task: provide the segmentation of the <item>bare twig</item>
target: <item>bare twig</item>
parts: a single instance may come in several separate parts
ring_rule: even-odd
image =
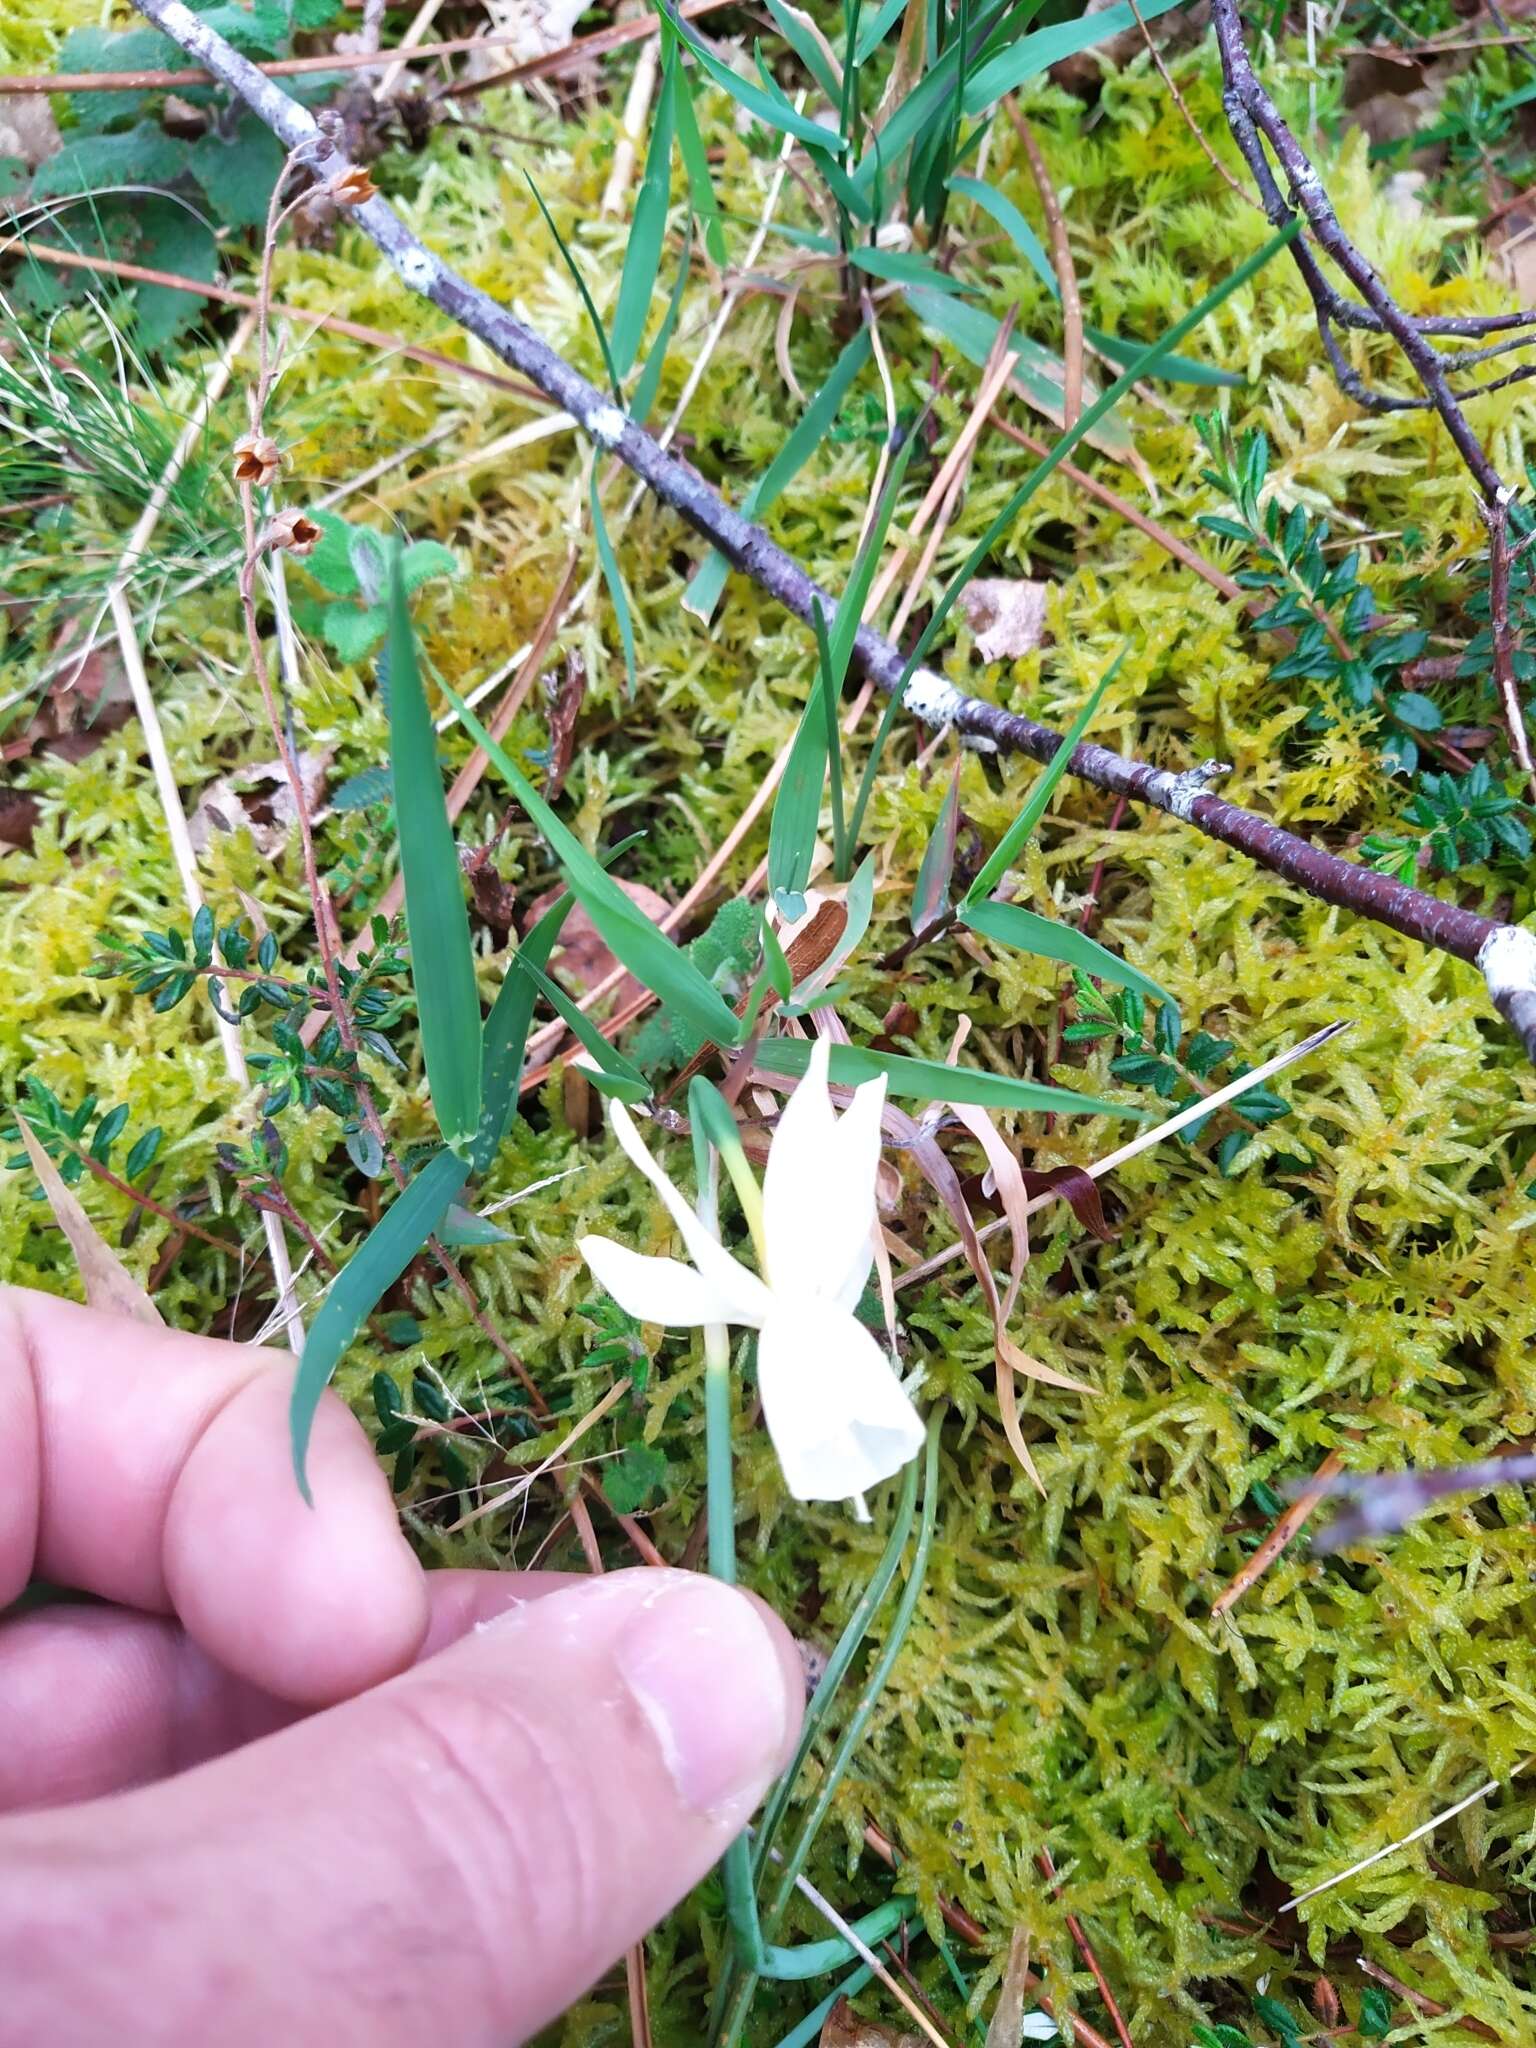
[[[690,466],[674,457],[509,312],[426,248],[382,197],[353,209],[356,221],[388,258],[403,282],[448,314],[581,423],[586,431],[772,596],[807,623],[817,602],[831,619],[836,604],[788,553],[727,503]],[[1302,840],[1211,793],[1195,775],[1177,775],[1084,741],[1073,753],[1071,771],[1102,788],[1165,811],[1245,853],[1322,901],[1340,904],[1481,967],[1493,1002],[1536,1060],[1536,935],[1447,904]],[[900,650],[867,625],[859,627],[854,656],[861,671],[887,692],[903,688],[906,707],[930,725],[952,725],[976,744],[1050,760],[1061,747],[1061,735],[1045,725],[966,694],[933,670],[919,670],[909,679]],[[327,180],[350,168],[311,115],[178,0],[137,0],[140,10],[230,88],[291,148],[310,145],[318,174]],[[1268,106],[1241,46],[1233,0],[1213,1],[1260,103]],[[1234,118],[1245,120],[1282,218],[1289,218],[1242,100],[1233,94]],[[1492,497],[1498,478],[1462,419],[1463,436]],[[1402,318],[1365,260],[1352,251],[1353,265],[1400,323]],[[1435,354],[1416,327],[1409,338],[1418,356]],[[1455,333],[1468,327],[1439,321],[1424,326]],[[1322,198],[1315,171],[1307,164],[1304,175]],[[1297,257],[1317,268],[1309,252],[1296,243]],[[1495,324],[1519,324],[1520,316],[1496,316]]]
[[[1090,1941],[1077,1916],[1068,1911],[1064,1916],[1067,1928],[1094,1980],[1122,2048],[1134,2048],[1134,2043],[1109,1983]],[[1061,1887],[1049,1849],[1042,1849],[1036,1859],[1037,1866],[1052,1884],[1054,1897],[1059,1900]]]
[[[657,34],[658,17],[647,15],[619,22],[494,75],[457,82],[450,90],[453,95],[478,93],[580,67],[597,57],[635,41],[643,41]],[[6,75],[4,82],[7,94],[182,90],[215,82],[213,71],[186,68]],[[375,67],[397,52],[359,51],[263,61],[256,67],[269,77],[325,75]],[[521,42],[524,31],[502,35],[481,35],[412,46],[403,39],[399,51],[408,51],[410,62],[491,50]],[[733,4],[733,0],[685,0],[678,12],[689,21]]]
[[[1332,259],[1359,297],[1351,298],[1337,289],[1325,274],[1312,247],[1304,238],[1291,243],[1292,254],[1312,299],[1322,339],[1342,389],[1367,409],[1380,411],[1420,405],[1437,411],[1487,505],[1497,504],[1504,485],[1461,408],[1470,393],[1453,391],[1450,380],[1460,366],[1432,346],[1432,334],[1477,339],[1495,333],[1536,326],[1536,311],[1509,315],[1412,318],[1396,304],[1377,271],[1346,235],[1317,172],[1255,73],[1244,40],[1237,0],[1212,0],[1212,16],[1225,79],[1224,106],[1232,134],[1254,179],[1266,217],[1276,226],[1288,225],[1301,212],[1318,249]],[[1423,399],[1392,399],[1370,389],[1345,359],[1335,332],[1341,328],[1380,332],[1396,341],[1423,386]],[[1291,198],[1285,198],[1265,148],[1266,142],[1286,180]],[[1535,364],[1517,375],[1536,374]]]
[[[1510,614],[1510,581],[1512,556],[1509,539],[1509,497],[1501,493],[1492,505],[1479,504],[1489,537],[1489,613],[1493,675],[1514,757],[1524,775],[1531,794],[1536,799],[1536,769],[1533,765],[1528,733],[1516,676],[1515,637]]]
[[[1418,2012],[1432,2018],[1445,2017],[1452,2009],[1410,1987],[1383,1967],[1362,1955],[1357,1961],[1361,1973],[1380,1983],[1400,1997]],[[1500,2042],[1503,2038],[1495,2029],[1471,2015],[1457,2015],[1455,2025],[1489,2042]]]
[[[1328,1481],[1342,1469],[1344,1450],[1336,1449],[1326,1456],[1318,1468],[1313,1482],[1278,1519],[1268,1534],[1211,1606],[1211,1620],[1217,1621],[1227,1614],[1296,1537],[1329,1494]]]
[[[1027,157],[1045,215],[1062,307],[1064,372],[1062,428],[1071,430],[1082,409],[1084,337],[1081,297],[1062,207],[1043,155],[1026,118],[1009,97],[1004,106]]]

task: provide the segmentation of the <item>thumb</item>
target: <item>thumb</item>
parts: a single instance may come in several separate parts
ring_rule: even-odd
[[[693,1573],[626,1571],[528,1602],[378,1689],[156,1787],[0,1825],[0,2045],[48,2040],[58,2047],[130,2038],[142,2048],[216,2039],[231,2048],[270,2042],[412,2048],[437,2037],[450,2010],[456,2044],[510,2048],[556,2016],[716,1863],[787,1758],[799,1726],[803,1685],[794,1645],[782,1625],[754,1600]]]

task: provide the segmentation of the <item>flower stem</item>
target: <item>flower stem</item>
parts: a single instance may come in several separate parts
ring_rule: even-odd
[[[782,1917],[836,1791],[907,1635],[922,1588],[936,1523],[939,1411],[930,1416],[923,1480],[922,1518],[910,1573],[886,1643],[839,1744],[793,1850],[778,1864],[779,1884],[765,1917],[774,1928]],[[759,1952],[748,1955],[738,1939],[738,1960],[742,1973],[733,1987],[724,1973],[715,2005],[719,2017],[714,2037],[720,2048],[738,2048],[758,1978],[801,1978],[814,1951],[819,1970],[840,1967],[840,1961],[820,1959],[834,1944],[819,1943],[788,1949],[764,1942],[754,1899],[751,1918]],[[902,1541],[890,1545],[855,1613],[861,1636],[873,1612],[869,1597],[883,1578],[873,1606],[882,1598],[910,1525],[915,1462],[896,1518]],[[866,1944],[882,1938],[880,1930],[893,1912],[898,1925],[916,1910],[914,1901],[898,1897],[855,1923],[855,1931]],[[800,1755],[771,1799],[764,1826],[779,1824],[787,1797],[787,1788],[800,1761]],[[835,1654],[846,1664],[857,1641],[849,1645],[852,1621]],[[728,1912],[732,1897],[730,1858],[726,1864]],[[853,1952],[843,1943],[843,1960],[853,1960]],[[751,1853],[747,1857],[747,1884],[751,1882]],[[761,1842],[762,1858],[766,1859],[767,1843]]]

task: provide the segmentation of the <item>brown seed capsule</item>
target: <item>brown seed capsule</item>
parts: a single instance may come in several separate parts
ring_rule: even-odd
[[[307,558],[322,537],[322,529],[301,510],[285,509],[274,516],[263,531],[260,544],[267,548],[286,550],[298,559]]]
[[[354,165],[337,174],[326,187],[327,196],[338,206],[347,207],[363,204],[377,195],[377,188],[366,169]]]
[[[281,453],[275,441],[269,435],[248,433],[236,440],[232,452],[233,474],[236,482],[262,488],[270,485],[277,475],[281,464]]]
[[[1314,2010],[1326,2028],[1338,2026],[1342,2008],[1337,1992],[1326,1976],[1320,1976],[1314,1986],[1312,2000]]]

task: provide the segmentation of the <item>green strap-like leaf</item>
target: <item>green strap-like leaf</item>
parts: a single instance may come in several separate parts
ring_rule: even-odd
[[[598,455],[594,452],[589,485],[589,495],[595,542],[601,572],[613,606],[620,635],[626,670],[627,695],[633,698],[637,685],[637,667],[635,637],[626,587],[607,529],[601,502]]]
[[[468,1163],[445,1149],[435,1154],[401,1193],[333,1281],[308,1334],[296,1373],[290,1404],[290,1438],[295,1478],[306,1503],[313,1504],[306,1473],[307,1450],[315,1411],[335,1369],[384,1292],[395,1283],[436,1230],[470,1175]]]
[[[675,104],[669,75],[659,94],[641,182],[637,198],[611,326],[610,342],[616,374],[622,378],[629,374],[638,353],[660,264],[670,200],[671,154],[675,120]],[[674,52],[669,58],[669,65],[678,62]]]
[[[1126,650],[1123,646],[1079,711],[1068,733],[1033,785],[1024,805],[965,893],[964,909],[989,897],[1037,827],[1074,752],[1105,693],[1124,661]]]
[[[390,565],[388,645],[390,755],[413,982],[420,1020],[423,1051],[434,1111],[446,1144],[458,1149],[474,1136],[481,1109],[481,1015],[463,881],[439,771],[435,733],[422,685],[397,548]]]
[[[1076,928],[1013,904],[988,901],[966,904],[959,913],[960,920],[982,934],[1021,951],[1059,961],[1116,984],[1132,987],[1166,1005],[1174,1000],[1160,984]]]
[[[955,175],[948,179],[950,190],[970,198],[1000,224],[1047,289],[1059,300],[1060,288],[1055,269],[1027,218],[1010,198],[978,178]],[[1148,373],[1169,381],[1201,387],[1239,388],[1245,381],[1240,375],[1173,353],[1161,355]],[[1083,330],[1094,347],[1123,366],[1141,353],[1143,344],[1120,339],[1090,326]]]
[[[742,517],[756,519],[766,512],[809,460],[834,422],[851,384],[867,362],[872,351],[869,330],[861,328],[844,347],[825,382],[805,410],[769,467],[745,495],[741,507]],[[708,619],[718,602],[729,568],[725,556],[712,549],[691,579],[684,596],[685,607]]]
[[[1116,5],[1050,26],[1023,37],[979,67],[968,80],[962,99],[967,116],[980,115],[1011,91],[1066,58],[1137,25],[1137,11],[1125,0]],[[1181,0],[1147,0],[1139,8],[1140,18],[1147,22],[1170,10]]]
[[[590,1017],[585,1014],[560,985],[520,951],[511,969],[529,978],[576,1036],[601,1071],[587,1076],[602,1091],[628,1103],[646,1100],[653,1090],[645,1077],[598,1032]]]
[[[616,958],[695,1031],[721,1045],[739,1044],[739,1022],[722,996],[686,955],[643,915],[532,786],[527,777],[453,689],[444,684],[444,693],[460,720],[488,756],[552,848],[573,891]]]
[[[891,1095],[922,1101],[957,1101],[990,1108],[1072,1114],[1101,1114],[1144,1119],[1149,1113],[1052,1086],[940,1061],[873,1052],[863,1047],[833,1045],[830,1051],[830,1079],[835,1083],[852,1087],[885,1075]],[[757,1064],[771,1072],[797,1077],[807,1071],[812,1041],[776,1038],[761,1043],[754,1056]]]

